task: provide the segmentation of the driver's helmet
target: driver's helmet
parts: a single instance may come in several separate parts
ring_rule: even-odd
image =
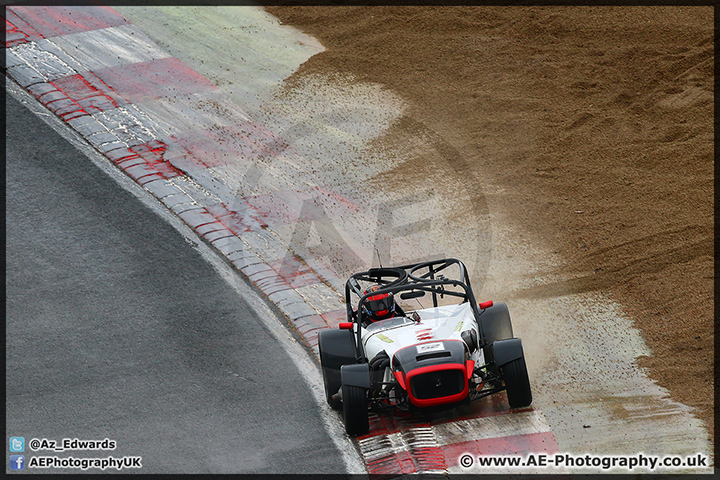
[[[395,303],[393,295],[390,293],[382,293],[368,297],[367,297],[362,307],[365,314],[371,321],[377,321],[393,317],[395,312]],[[366,290],[365,295],[381,289],[381,285],[373,285]]]

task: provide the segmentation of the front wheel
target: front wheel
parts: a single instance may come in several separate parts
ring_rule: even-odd
[[[319,341],[319,353],[325,393],[327,402],[330,407],[335,410],[340,410],[343,404],[337,399],[332,396],[337,394],[341,387],[340,371],[337,369],[333,369],[327,366],[321,343]]]
[[[341,401],[333,395],[337,394],[341,387],[341,375],[340,370],[342,365],[355,363],[355,348],[353,332],[346,330],[328,329],[320,332],[318,338],[318,346],[325,393],[327,402],[332,409],[340,410],[341,406]]]
[[[342,395],[343,417],[347,434],[353,436],[365,434],[369,431],[369,425],[367,389],[361,387],[349,385],[342,385]]]
[[[508,363],[501,367],[503,379],[505,383],[509,406],[512,408],[520,408],[529,406],[532,402],[532,394],[525,360],[523,356]]]
[[[508,308],[505,303],[497,303],[482,312],[480,316],[485,343],[490,344],[498,340],[513,338],[513,333],[511,320]]]

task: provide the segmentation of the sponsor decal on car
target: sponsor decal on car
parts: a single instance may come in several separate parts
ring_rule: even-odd
[[[443,342],[436,342],[438,343],[433,343],[418,345],[417,348],[418,353],[425,353],[444,350],[444,347]]]
[[[432,339],[434,336],[432,329],[428,328],[424,329],[418,330],[416,332],[416,336],[419,341]]]
[[[393,340],[383,334],[378,334],[375,336],[385,342],[389,343],[393,343]]]

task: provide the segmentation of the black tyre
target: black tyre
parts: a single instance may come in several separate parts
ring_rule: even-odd
[[[339,391],[341,385],[341,378],[339,369],[330,368],[326,365],[327,361],[322,349],[322,343],[319,342],[318,346],[324,385],[324,388],[327,402],[330,407],[335,410],[340,410],[342,407],[342,402],[339,400],[332,397]]]
[[[350,364],[355,363],[353,335],[349,330],[333,330],[320,331],[318,342],[318,346],[326,398],[327,402],[332,409],[339,410],[342,408],[342,402],[332,397],[338,392],[342,385],[341,380],[340,367],[345,364]]]
[[[505,383],[508,401],[510,408],[520,408],[529,406],[532,402],[532,394],[526,364],[524,356],[512,361],[501,367],[503,379]]]
[[[513,333],[510,315],[506,303],[497,303],[483,311],[480,316],[481,322],[486,344],[492,343],[498,340],[513,338]]]
[[[368,403],[367,394],[367,389],[361,387],[346,385],[342,385],[343,409],[343,417],[347,434],[352,436],[363,435],[369,431]]]

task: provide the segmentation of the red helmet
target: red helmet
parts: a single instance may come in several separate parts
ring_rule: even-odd
[[[390,293],[382,293],[368,297],[367,297],[362,307],[365,314],[371,321],[376,321],[393,317],[395,310],[395,303],[393,295]],[[365,292],[365,294],[371,293],[381,289],[381,285],[375,285],[368,288]]]

